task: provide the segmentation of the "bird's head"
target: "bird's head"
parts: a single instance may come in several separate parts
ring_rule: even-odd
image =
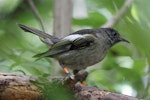
[[[129,41],[121,37],[119,33],[115,30],[111,28],[103,28],[103,29],[107,36],[105,37],[108,37],[108,42],[112,45],[116,44],[117,43],[123,41],[121,42],[125,42],[129,43]]]

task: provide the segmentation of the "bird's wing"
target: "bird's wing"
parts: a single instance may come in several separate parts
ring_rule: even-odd
[[[56,43],[60,41],[60,39],[54,36],[48,34],[42,31],[38,30],[34,28],[29,27],[22,24],[18,24],[19,27],[26,32],[29,32],[34,34],[42,38],[42,41],[48,44],[52,44]]]
[[[70,50],[81,49],[85,48],[93,44],[94,42],[95,39],[96,41],[96,37],[94,35],[90,34],[87,34],[83,35],[83,37],[75,39],[76,40],[72,41],[72,46],[71,44]]]
[[[91,34],[87,34],[83,35],[73,34],[75,35],[70,35],[64,38],[59,42],[55,44],[47,51],[43,53],[37,55],[34,57],[41,57],[39,58],[46,57],[51,56],[51,57],[58,54],[72,50],[81,49],[85,48],[91,45],[91,43],[93,43],[96,37]]]

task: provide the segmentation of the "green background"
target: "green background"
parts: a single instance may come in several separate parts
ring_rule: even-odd
[[[119,21],[114,28],[119,31],[121,35],[130,41],[130,44],[120,43],[112,47],[103,61],[94,67],[88,68],[89,74],[87,81],[88,85],[93,86],[112,91],[122,93],[136,97],[141,98],[148,100],[150,99],[150,32],[150,12],[149,8],[150,0],[135,0],[130,8]],[[52,70],[52,64],[45,59],[37,61],[31,57],[36,54],[44,51],[48,49],[46,45],[43,44],[37,36],[23,32],[22,30],[18,28],[17,23],[20,23],[40,29],[39,24],[35,18],[29,6],[25,0],[0,0],[0,72],[12,73],[39,76],[43,78],[50,74]],[[83,18],[73,18],[72,27],[72,32],[80,29],[89,28],[96,28],[100,27],[116,13],[122,6],[125,0],[85,0],[85,4],[87,8],[87,17]],[[35,0],[35,4],[41,15],[46,32],[52,33],[53,25],[53,0]]]

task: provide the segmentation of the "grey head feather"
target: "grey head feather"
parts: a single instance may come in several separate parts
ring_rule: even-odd
[[[101,28],[104,32],[102,33],[106,33],[108,39],[108,43],[112,45],[110,46],[112,46],[117,43],[121,41],[129,43],[129,41],[125,39],[120,36],[119,32],[112,28]]]

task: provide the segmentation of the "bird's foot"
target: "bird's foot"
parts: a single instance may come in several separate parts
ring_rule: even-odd
[[[64,80],[68,80],[69,79],[74,80],[75,78],[73,74],[72,76],[69,72],[65,77]]]
[[[88,72],[86,71],[82,71],[78,72],[75,76],[75,79],[80,82],[81,82],[82,85],[85,86],[87,85],[85,81],[88,75]]]
[[[78,70],[73,70],[74,75],[73,76],[65,66],[63,69],[67,76],[65,76],[64,80],[63,78],[63,83],[69,83],[73,86],[72,84],[76,84],[78,82],[82,82],[80,83],[84,86],[86,86],[86,82],[85,82],[87,75],[88,77],[88,72],[84,71],[79,72]]]
[[[74,80],[75,79],[73,74],[72,76],[71,74],[68,69],[69,68],[64,67],[63,69],[67,76],[66,76],[64,80],[70,79]]]
[[[74,87],[74,85],[76,82],[75,83],[75,79],[74,75],[71,75],[70,73],[66,75],[62,81],[62,84],[65,84],[70,87]]]
[[[85,81],[81,82],[82,86],[86,86],[87,85]]]

